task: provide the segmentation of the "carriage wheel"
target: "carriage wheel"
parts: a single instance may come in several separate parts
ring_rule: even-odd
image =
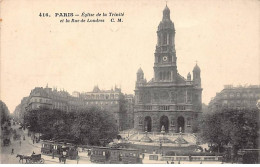
[[[43,164],[45,160],[42,158],[41,157],[40,163],[42,163]]]

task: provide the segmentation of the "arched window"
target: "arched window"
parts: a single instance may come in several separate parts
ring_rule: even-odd
[[[164,33],[163,36],[163,44],[167,44],[167,33]]]

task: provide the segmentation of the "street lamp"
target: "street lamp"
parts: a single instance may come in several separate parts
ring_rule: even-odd
[[[163,155],[163,148],[162,148],[162,144],[164,141],[165,128],[163,124],[161,129],[161,132],[163,136],[162,139],[160,141],[160,149],[161,149],[161,154]],[[162,141],[161,141],[162,140]]]

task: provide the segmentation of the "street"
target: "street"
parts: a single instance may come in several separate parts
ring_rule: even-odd
[[[41,154],[41,143],[35,143],[33,144],[31,137],[28,137],[28,133],[27,130],[25,130],[19,129],[20,125],[17,125],[13,126],[12,124],[12,128],[16,130],[18,134],[22,135],[21,136],[21,140],[17,140],[13,140],[13,138],[11,138],[11,144],[8,146],[3,146],[3,144],[2,143],[1,152],[1,158],[0,160],[1,164],[21,164],[23,161],[19,162],[20,158],[18,157],[16,158],[17,154],[30,156],[33,152],[36,154]],[[60,163],[58,158],[56,156],[53,160],[51,156],[41,155],[41,157],[45,160],[44,164],[58,164]],[[89,157],[87,156],[82,152],[83,153],[79,153],[80,157],[80,159],[78,162],[80,164],[91,164]],[[143,160],[143,164],[166,164],[166,161],[157,161],[149,160],[147,154]],[[181,164],[200,164],[200,161],[196,162],[192,162],[182,161]],[[66,159],[66,164],[77,164],[76,160],[70,160]],[[222,162],[204,162],[202,163],[211,164],[219,164]],[[12,149],[14,149],[14,153],[12,154],[11,155]],[[180,162],[176,161],[173,163],[177,164]],[[23,136],[25,136],[25,140],[23,140]],[[21,145],[20,146],[20,141],[21,141]],[[25,163],[24,159],[23,163]]]
[[[27,130],[25,130],[19,129],[20,125],[17,125],[13,126],[12,124],[12,128],[16,130],[18,135],[19,133],[21,136],[21,140],[12,140],[14,139],[12,137],[10,138],[11,142],[12,143],[8,146],[3,146],[2,142],[1,145],[1,158],[0,160],[1,164],[21,164],[23,161],[19,162],[20,158],[18,156],[16,159],[17,154],[31,156],[31,155],[34,151],[35,154],[41,154],[41,144],[39,143],[34,143],[33,145],[33,140],[32,142],[31,137],[28,137]],[[53,160],[51,156],[41,155],[41,157],[46,161],[43,163],[48,164],[55,164],[60,163],[57,157],[56,156]],[[87,164],[91,163],[88,157],[81,157],[78,163],[81,164]],[[75,160],[68,160],[67,159],[66,164],[77,164],[77,161]],[[11,154],[12,150],[13,148],[14,150],[14,154]],[[23,140],[23,135],[25,136],[25,140]],[[21,145],[20,147],[20,142],[21,141]],[[24,163],[25,163],[25,159],[23,162]]]
[[[11,137],[11,144],[8,146],[1,146],[1,163],[4,164],[15,164],[19,163],[19,158],[16,158],[17,154],[26,155],[31,155],[33,151],[37,154],[39,153],[40,155],[40,148],[36,147],[35,147],[28,142],[30,139],[24,132],[23,130],[19,129],[20,125],[17,125],[13,126],[12,124],[12,128],[15,129],[16,129],[17,133],[21,135],[21,140],[15,140]],[[14,154],[11,154],[12,150],[13,148],[14,150]],[[25,140],[22,139],[23,135],[25,135]],[[20,142],[21,141],[21,145],[20,147]]]

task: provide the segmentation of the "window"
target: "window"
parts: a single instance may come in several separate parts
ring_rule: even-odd
[[[112,94],[110,95],[111,99],[114,99],[114,94]]]
[[[165,32],[163,35],[163,44],[167,44],[167,34]]]

